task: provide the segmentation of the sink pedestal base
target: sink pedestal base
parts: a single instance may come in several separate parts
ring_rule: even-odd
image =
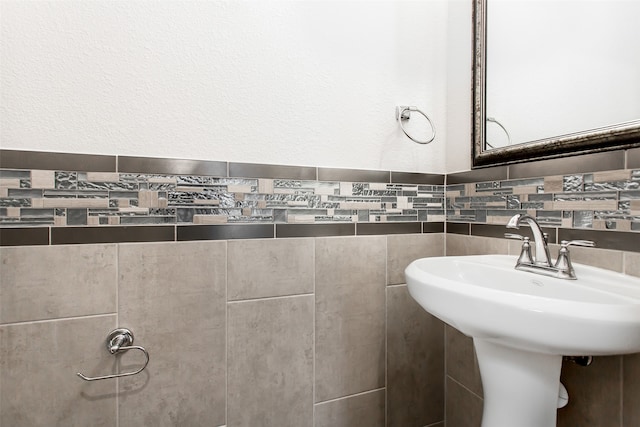
[[[482,427],[556,427],[557,405],[562,356],[530,352],[505,346],[488,341],[474,338],[474,345],[476,350],[483,385],[484,403]]]

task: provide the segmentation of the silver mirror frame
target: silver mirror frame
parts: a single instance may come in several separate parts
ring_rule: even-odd
[[[473,16],[474,32],[473,69],[473,133],[472,164],[474,169],[478,168],[518,163],[534,160],[539,160],[634,147],[640,147],[640,119],[627,122],[528,142],[511,146],[485,150],[486,136],[486,48],[487,0],[472,0],[474,4]]]

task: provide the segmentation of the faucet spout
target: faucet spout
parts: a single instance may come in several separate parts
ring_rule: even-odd
[[[527,223],[531,229],[533,234],[536,249],[535,254],[534,261],[536,265],[540,265],[548,267],[552,267],[551,259],[546,239],[540,226],[533,217],[527,214],[515,214],[509,221],[505,228],[518,229],[522,223]]]

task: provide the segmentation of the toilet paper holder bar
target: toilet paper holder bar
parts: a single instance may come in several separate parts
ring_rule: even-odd
[[[88,377],[81,373],[76,374],[85,381],[92,381],[123,377],[135,375],[143,371],[149,363],[149,354],[146,349],[140,346],[133,346],[134,337],[131,331],[125,328],[119,328],[110,332],[106,340],[106,347],[109,352],[114,355],[120,354],[133,349],[138,350],[144,353],[146,360],[142,367],[135,371],[115,374],[95,377]]]

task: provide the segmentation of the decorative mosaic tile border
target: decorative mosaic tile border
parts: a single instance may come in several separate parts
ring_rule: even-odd
[[[487,181],[448,185],[446,191],[447,221],[456,222],[491,224],[505,224],[512,215],[525,212],[535,217],[541,225],[549,227],[619,231],[640,231],[640,169],[624,169],[599,172],[549,176],[538,178]]]
[[[447,175],[445,188],[443,175],[400,172],[236,163],[229,162],[0,150],[0,246],[267,238],[337,236],[379,234],[436,233],[450,233],[501,237],[508,218],[515,213],[526,212],[536,217],[555,239],[578,239],[597,240],[601,248],[640,251],[637,237],[640,230],[640,148],[475,170]]]
[[[401,183],[329,181],[287,179],[224,177],[193,175],[149,174],[127,173],[0,169],[0,227],[21,226],[89,226],[171,224],[239,224],[258,223],[291,224],[415,222],[441,222],[445,221],[444,198],[444,185]]]

